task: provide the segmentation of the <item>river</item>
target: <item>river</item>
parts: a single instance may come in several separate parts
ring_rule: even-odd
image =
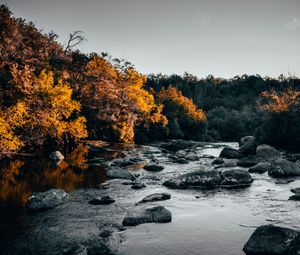
[[[134,227],[129,227],[120,233],[122,240],[119,251],[121,255],[151,255],[155,254],[176,255],[188,254],[193,255],[215,255],[222,254],[235,255],[244,254],[242,248],[256,227],[265,224],[271,224],[295,229],[299,229],[300,225],[299,202],[287,200],[291,194],[290,189],[300,187],[300,179],[295,179],[290,182],[269,177],[267,173],[263,174],[251,174],[254,180],[250,187],[241,189],[219,189],[203,191],[194,189],[182,190],[169,189],[161,185],[162,181],[176,175],[199,169],[212,168],[212,160],[207,155],[217,157],[224,146],[238,148],[238,143],[200,143],[195,152],[200,156],[200,161],[192,161],[187,164],[175,164],[168,155],[160,149],[158,145],[148,146],[123,145],[119,144],[102,147],[82,145],[67,156],[64,162],[58,167],[53,167],[47,158],[20,159],[15,161],[7,162],[1,167],[0,186],[0,202],[1,216],[0,220],[1,246],[6,247],[0,253],[8,250],[13,246],[18,246],[26,234],[29,240],[42,241],[42,237],[36,238],[36,234],[41,226],[73,238],[80,242],[81,238],[89,238],[97,233],[97,229],[102,222],[113,222],[120,223],[127,211],[134,207],[135,203],[147,195],[157,192],[168,192],[172,195],[170,200],[155,202],[148,205],[162,205],[172,212],[172,222],[164,224],[144,224]],[[147,162],[153,156],[166,168],[158,173],[150,173],[140,168],[144,165],[139,164],[132,166],[129,170],[140,175],[139,179],[148,186],[142,190],[133,190],[127,185],[121,185],[125,181],[115,180],[110,180],[110,189],[106,190],[97,189],[98,185],[107,181],[105,169],[112,160],[122,157],[139,157]],[[69,201],[55,209],[34,214],[29,213],[26,208],[26,201],[33,192],[42,191],[51,188],[61,188],[71,193]],[[96,194],[108,194],[116,198],[116,203],[103,207],[89,205],[86,201]],[[48,250],[48,254],[60,254]]]

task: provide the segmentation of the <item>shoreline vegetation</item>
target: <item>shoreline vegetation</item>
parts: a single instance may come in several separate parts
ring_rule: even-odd
[[[300,80],[296,77],[280,75],[277,79],[255,75],[237,76],[231,79],[218,78],[211,75],[201,79],[185,72],[184,76],[155,74],[144,75],[138,72],[132,64],[125,60],[113,58],[106,53],[96,53],[84,54],[75,47],[85,39],[79,31],[70,34],[68,42],[64,46],[57,41],[58,36],[53,32],[46,34],[37,28],[33,23],[21,18],[15,18],[7,5],[0,5],[0,25],[1,29],[0,46],[0,158],[17,155],[29,155],[51,151],[76,144],[81,139],[143,144],[168,139],[181,139],[212,142],[221,141],[239,141],[243,136],[254,135],[259,143],[264,143],[287,150],[299,151],[300,139],[298,135],[300,130],[299,97]]]

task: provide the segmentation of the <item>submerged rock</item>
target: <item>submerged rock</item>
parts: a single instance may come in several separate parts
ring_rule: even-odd
[[[232,148],[226,147],[221,151],[221,152],[219,156],[220,158],[235,159],[239,159],[241,156],[240,152],[237,150]]]
[[[248,159],[241,159],[237,161],[237,165],[243,167],[250,167],[255,166],[258,162],[256,160]]]
[[[155,172],[161,171],[165,168],[163,166],[155,164],[148,164],[150,165],[145,165],[143,168],[148,171]]]
[[[248,169],[250,170],[247,170],[251,173],[264,173],[270,170],[271,166],[271,163],[267,162],[261,162],[256,165]]]
[[[268,172],[269,175],[273,177],[285,177],[296,176],[300,176],[300,168],[296,163],[283,159],[277,159],[273,161],[272,160],[271,166]]]
[[[157,206],[151,208],[133,211],[128,213],[126,217],[124,218],[123,223],[124,226],[133,226],[145,223],[164,223],[171,222],[172,218],[171,212],[163,207],[164,206]]]
[[[250,174],[246,171],[242,169],[230,169],[232,170],[227,170],[221,173],[220,175],[222,180],[221,182],[221,186],[228,187],[242,187],[252,185],[250,184],[254,181],[253,180]]]
[[[141,189],[146,187],[146,185],[142,183],[136,183],[132,185],[131,188],[134,189]]]
[[[156,201],[160,201],[167,200],[171,198],[171,194],[167,193],[155,193],[147,196],[139,202],[137,203],[143,203]]]
[[[136,178],[128,171],[124,169],[120,168],[109,168],[106,174],[107,176],[108,177],[112,179],[122,179],[135,180]]]
[[[68,195],[64,190],[60,189],[51,189],[45,192],[34,193],[31,197],[28,198],[28,208],[31,210],[42,210],[51,209],[63,203],[64,199],[68,197]]]
[[[212,170],[206,171],[202,170],[198,170],[193,172],[178,176],[164,182],[163,185],[167,187],[172,188],[184,189],[192,187],[202,188],[206,189],[207,188],[214,188],[219,185],[220,185],[221,181],[220,173],[216,170]]]
[[[107,205],[115,202],[115,200],[109,196],[100,197],[98,196],[94,198],[90,201],[89,200],[89,204],[96,205]]]
[[[199,156],[195,153],[188,153],[185,157],[186,160],[193,161],[198,161],[199,160]]]
[[[219,165],[224,163],[225,161],[224,160],[220,158],[216,158],[212,163],[214,165]]]
[[[299,232],[291,229],[278,227],[271,225],[265,225],[257,228],[251,236],[250,238],[244,246],[243,251],[248,255],[295,255],[300,253],[294,252],[298,244],[298,252],[299,250],[299,242],[297,245],[293,240],[299,240]]]
[[[179,159],[175,159],[173,162],[173,163],[182,164],[188,164],[189,163],[188,160],[187,160],[184,158],[177,158]]]
[[[259,145],[256,149],[256,156],[261,159],[270,160],[274,159],[275,158],[280,157],[280,152],[278,151],[273,147],[269,145],[263,144],[261,145]]]
[[[179,141],[173,141],[169,143],[163,144],[160,147],[167,150],[172,152],[176,152],[180,150],[188,149],[196,147],[195,146],[195,142],[191,141],[181,140],[177,140]]]

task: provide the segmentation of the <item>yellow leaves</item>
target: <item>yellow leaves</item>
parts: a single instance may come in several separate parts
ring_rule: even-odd
[[[75,120],[68,123],[68,128],[67,126],[68,131],[72,137],[77,137],[84,138],[88,137],[88,134],[86,128],[86,118],[81,116]]]
[[[87,133],[85,123],[86,121],[84,117],[74,118],[73,113],[79,112],[81,107],[80,103],[72,99],[72,89],[67,85],[59,81],[55,85],[53,72],[43,70],[39,76],[35,76],[33,72],[26,67],[22,70],[18,70],[16,65],[12,69],[12,77],[11,86],[15,88],[17,93],[21,95],[15,105],[0,112],[0,153],[5,154],[19,150],[24,144],[31,145],[32,143],[41,145],[48,136],[57,141],[61,141],[64,138],[68,137],[72,139],[78,139],[87,137]]]
[[[285,112],[289,111],[290,107],[296,104],[300,95],[300,91],[297,91],[290,88],[288,88],[285,92],[279,93],[274,91],[268,92],[262,92],[261,95],[265,98],[271,102],[267,103],[266,103],[262,105],[261,104],[261,108],[267,111],[276,112],[278,113]]]
[[[203,122],[207,121],[206,120],[205,112],[201,109],[197,109],[196,105],[194,104],[192,100],[187,98],[183,96],[181,92],[174,87],[169,88],[161,90],[158,94],[158,97],[161,102],[164,103],[170,102],[182,108],[185,114],[192,119],[196,121]],[[179,109],[177,109],[177,114],[180,114]],[[174,110],[176,109],[174,106]]]
[[[5,110],[0,111],[0,157],[2,153],[3,154],[9,154],[14,152],[20,149],[23,145],[23,143],[21,139],[15,134],[15,130],[16,128],[21,126],[25,123],[24,118],[26,111],[25,105],[21,103],[17,103],[17,105],[9,108]]]

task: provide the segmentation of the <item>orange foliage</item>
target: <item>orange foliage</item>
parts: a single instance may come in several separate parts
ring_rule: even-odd
[[[274,91],[268,92],[262,92],[262,96],[271,102],[266,103],[262,105],[261,106],[263,110],[280,113],[289,111],[290,107],[296,104],[300,95],[300,91],[298,91],[294,90],[290,88],[285,91],[286,92],[279,93]]]
[[[182,110],[185,115],[193,120],[201,122],[205,122],[206,120],[205,112],[201,109],[197,109],[196,105],[194,104],[192,100],[187,98],[182,95],[181,91],[177,90],[177,88],[173,87],[170,88],[161,90],[158,94],[158,100],[164,104],[168,102],[169,102],[177,106],[178,107],[174,107],[174,111],[176,111],[175,115],[179,115],[181,110]]]
[[[122,66],[124,67],[115,66],[107,60],[95,54],[85,69],[86,81],[81,91],[83,104],[88,109],[96,111],[96,119],[109,123],[111,128],[115,131],[118,137],[119,141],[126,142],[133,142],[134,138],[134,128],[144,122],[158,123],[159,122],[166,123],[166,118],[161,114],[162,106],[156,105],[153,95],[143,88],[147,77],[137,72],[132,66]]]

